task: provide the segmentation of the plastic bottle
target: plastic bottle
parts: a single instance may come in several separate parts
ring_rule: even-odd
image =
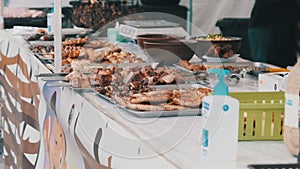
[[[47,14],[47,29],[48,33],[52,34],[53,32],[54,17],[53,14],[54,16],[54,3],[51,3],[52,8],[51,9],[50,13]]]
[[[219,82],[215,85],[214,90],[214,96],[205,96],[203,100],[202,111],[202,126],[203,124],[201,139],[201,168],[207,169],[216,168],[236,168],[237,149],[238,139],[239,108],[239,101],[236,99],[228,96],[228,87],[224,81],[224,76],[230,72],[228,70],[216,69],[209,70],[207,71],[217,74],[219,78]]]
[[[117,21],[116,24],[114,28],[108,28],[107,31],[107,37],[109,42],[118,42],[122,40],[119,33],[119,24]]]
[[[299,96],[300,92],[300,57],[298,57],[298,61],[292,69],[287,78],[285,90],[285,108],[284,129],[284,142],[290,153],[294,155],[298,155],[299,149],[299,122],[300,104]]]

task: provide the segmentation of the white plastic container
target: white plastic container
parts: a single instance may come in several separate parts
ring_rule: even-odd
[[[205,169],[220,168],[236,168],[236,167],[238,136],[239,112],[239,101],[236,99],[228,96],[228,88],[224,82],[224,75],[217,73],[219,76],[219,83],[215,86],[214,91],[214,96],[208,96],[204,97],[202,107],[202,123],[201,146],[201,168]]]

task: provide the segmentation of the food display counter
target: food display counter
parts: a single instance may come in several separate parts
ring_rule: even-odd
[[[23,39],[0,31],[0,51],[1,97],[1,109],[3,118],[4,154],[4,162],[5,168],[66,168],[90,169],[129,168],[201,168],[201,144],[200,139],[202,123],[202,115],[165,117],[157,118],[145,118],[137,116],[130,111],[128,111],[91,89],[57,85],[57,81],[47,77],[38,76],[44,73],[48,75],[52,74],[49,68],[29,50],[28,43]],[[238,169],[244,169],[250,164],[275,164],[296,163],[296,158],[289,154],[282,141],[239,141],[237,159],[233,165]],[[231,89],[235,91],[254,91],[256,87],[248,83],[241,82]],[[132,49],[134,44],[123,44],[128,49]]]

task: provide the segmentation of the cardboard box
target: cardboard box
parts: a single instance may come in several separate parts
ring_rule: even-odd
[[[278,72],[276,73],[267,73],[259,74],[258,81],[258,91],[280,91],[284,89],[283,83],[285,79],[288,75],[289,72]]]

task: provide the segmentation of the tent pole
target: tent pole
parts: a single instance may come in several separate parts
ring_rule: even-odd
[[[54,54],[55,52],[54,61],[55,73],[57,73],[61,72],[62,68],[62,29],[62,10],[61,6],[62,6],[61,0],[54,0],[54,21],[55,21],[53,25],[54,35]]]

